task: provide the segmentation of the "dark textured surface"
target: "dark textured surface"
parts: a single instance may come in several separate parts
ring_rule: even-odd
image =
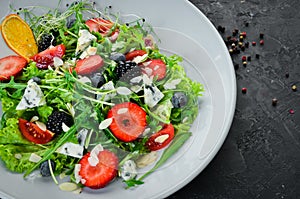
[[[300,59],[299,55],[300,45],[300,2],[296,0],[191,0],[213,23],[216,27],[220,26],[225,27],[225,33],[220,33],[225,39],[235,29],[247,32],[247,41],[257,41],[257,46],[250,45],[245,51],[233,56],[233,62],[239,64],[239,68],[236,72],[238,93],[236,111],[233,123],[223,146],[213,160],[202,173],[197,176],[191,183],[168,198],[175,199],[179,198],[232,199],[239,199],[258,198],[265,199],[300,198],[300,84]],[[241,60],[242,55],[251,56],[251,61],[244,67]],[[259,33],[264,33],[264,46],[259,45]],[[278,99],[277,107],[272,105],[272,98]],[[244,86],[248,89],[246,94],[240,92]],[[293,83],[299,88],[296,92],[292,90]],[[260,58],[256,59],[254,54],[259,54]],[[293,114],[289,113],[292,108]]]

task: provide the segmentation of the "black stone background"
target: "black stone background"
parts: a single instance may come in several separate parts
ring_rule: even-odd
[[[186,186],[168,198],[174,199],[185,198],[196,199],[200,198],[209,199],[246,199],[251,198],[265,199],[300,198],[300,96],[300,59],[299,55],[300,45],[300,0],[189,0],[195,5],[212,21],[216,28],[220,26],[225,27],[225,33],[220,33],[224,39],[235,29],[247,32],[247,41],[254,41],[258,43],[255,47],[250,44],[249,48],[239,54],[232,57],[234,63],[238,63],[240,68],[236,70],[237,86],[237,101],[234,119],[228,135],[222,147],[208,167]],[[244,67],[241,60],[242,55],[251,56],[251,61]],[[264,46],[259,45],[259,33],[264,33]],[[272,105],[272,98],[278,99],[277,107]],[[298,90],[292,91],[292,84],[298,85]],[[244,86],[248,89],[246,94],[240,92]],[[254,54],[259,54],[260,58],[256,59]],[[294,114],[289,113],[290,109],[294,110]],[[245,23],[249,23],[248,28]]]

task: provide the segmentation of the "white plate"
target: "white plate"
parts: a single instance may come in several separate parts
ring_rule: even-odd
[[[5,198],[39,198],[50,199],[55,198],[59,199],[72,198],[90,199],[99,198],[108,198],[112,199],[119,198],[163,198],[173,193],[181,188],[188,183],[200,173],[208,164],[219,150],[228,133],[234,114],[236,98],[236,81],[231,59],[229,55],[222,39],[210,21],[194,6],[188,0],[121,0],[101,0],[101,8],[112,6],[112,12],[119,12],[127,17],[133,17],[137,15],[145,18],[147,22],[153,25],[162,42],[158,46],[167,54],[178,54],[184,58],[183,64],[191,78],[204,84],[206,91],[200,101],[200,113],[191,130],[193,135],[178,153],[172,158],[160,169],[145,179],[145,183],[137,188],[126,190],[120,181],[114,182],[105,188],[97,191],[86,190],[79,195],[60,191],[58,187],[51,181],[43,179],[29,181],[25,181],[22,175],[8,172],[3,165],[0,165],[0,197]],[[52,7],[56,6],[57,1],[35,0],[28,0],[17,7],[21,7],[25,5],[44,5]],[[1,1],[0,5],[0,16],[3,17],[8,13],[8,2]],[[0,57],[7,55],[12,54],[1,38],[0,42],[1,48]],[[64,0],[62,6],[67,5]]]

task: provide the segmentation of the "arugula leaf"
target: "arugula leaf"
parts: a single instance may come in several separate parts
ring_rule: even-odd
[[[126,189],[128,189],[128,188],[143,184],[144,184],[144,182],[140,180],[132,179],[128,180],[124,181],[126,180],[122,181],[127,185]]]
[[[192,134],[191,132],[187,132],[179,131],[181,132],[177,132],[172,142],[164,151],[162,155],[153,168],[148,171],[138,179],[140,181],[152,173],[161,166],[171,157],[176,153],[179,149],[188,139]]]

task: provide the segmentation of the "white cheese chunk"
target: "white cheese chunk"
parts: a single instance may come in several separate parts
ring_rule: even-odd
[[[173,106],[172,102],[170,101],[172,100],[166,100],[158,104],[153,112],[155,114],[163,120],[168,121],[170,118],[171,113]]]
[[[56,150],[56,152],[73,157],[77,158],[81,158],[83,155],[83,151],[84,149],[82,145],[81,147],[81,145],[70,142],[67,142],[64,144]]]
[[[88,130],[84,128],[80,130],[77,135],[77,138],[79,145],[84,146],[85,145],[85,141],[88,133]]]
[[[75,54],[78,54],[78,52],[81,52],[85,50],[92,42],[93,40],[94,42],[97,38],[87,30],[85,29],[81,30],[79,30],[79,37],[77,43],[77,48],[76,46]]]
[[[137,175],[137,171],[135,162],[131,160],[127,160],[123,165],[121,171],[121,176],[125,181],[128,180],[132,179]]]
[[[46,101],[43,93],[41,89],[37,84],[38,83],[34,82],[32,79],[28,81],[27,86],[24,92],[24,94],[21,100],[18,105],[17,104],[16,110],[24,110],[28,108],[31,108],[41,106],[46,104]]]
[[[149,85],[145,85],[144,88],[144,98],[145,104],[146,104],[151,108],[155,106],[164,96],[164,94],[155,86]]]

